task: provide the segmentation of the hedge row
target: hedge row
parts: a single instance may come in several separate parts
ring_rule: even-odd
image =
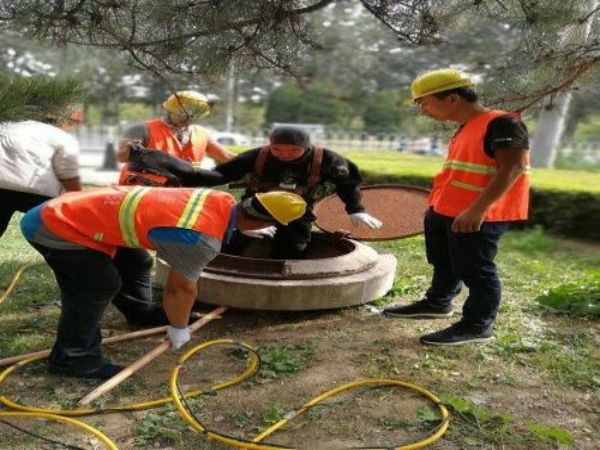
[[[531,193],[529,226],[541,225],[545,230],[570,237],[600,241],[600,192],[572,192],[561,190],[550,189],[532,188]],[[411,175],[383,175],[371,172],[362,171],[364,184],[396,183],[431,188],[432,178],[427,176]]]

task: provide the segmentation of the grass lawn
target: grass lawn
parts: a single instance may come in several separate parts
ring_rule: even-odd
[[[586,272],[600,268],[600,245],[557,239],[539,230],[509,232],[503,239],[497,260],[506,289],[493,343],[450,348],[429,348],[418,345],[418,336],[450,324],[448,320],[403,321],[386,318],[365,307],[323,312],[284,313],[228,311],[221,320],[212,322],[198,334],[195,342],[223,337],[242,340],[258,348],[265,362],[256,378],[214,396],[190,401],[197,415],[214,430],[248,438],[319,393],[345,382],[367,377],[391,377],[424,386],[440,396],[453,412],[448,433],[431,449],[547,449],[560,448],[595,449],[600,440],[598,419],[600,382],[600,328],[597,321],[549,314],[538,307],[533,299],[551,286],[580,279]],[[386,446],[418,437],[433,426],[437,419],[434,410],[409,394],[385,388],[335,398],[267,439],[278,444],[311,448],[327,442],[343,446]],[[42,265],[26,270],[17,287],[0,307],[0,357],[48,348],[53,341],[59,309],[57,288],[48,267]],[[169,405],[145,411],[92,416],[81,419],[108,434],[120,448],[226,449],[191,432]],[[18,371],[3,384],[0,392],[27,404],[50,407],[68,407],[94,386],[92,382],[71,380],[47,375],[41,364]],[[427,287],[430,271],[424,257],[422,236],[378,245],[398,257],[397,277],[392,293],[376,302],[376,306],[417,299]],[[164,396],[169,369],[174,366],[176,354],[165,355],[100,401],[97,406],[126,403]],[[16,216],[0,242],[0,292],[5,290],[18,268],[42,259],[20,236]],[[241,354],[229,350],[207,356],[186,366],[183,389],[233,377]],[[13,421],[23,427],[88,448],[102,448],[79,433],[60,425]],[[107,348],[108,358],[126,364],[157,344],[156,338]],[[0,424],[4,437],[0,448],[23,449],[52,447]],[[120,315],[111,309],[102,325],[104,332],[123,332],[128,329]],[[403,155],[400,164],[422,170],[425,163],[432,172],[439,161]],[[380,170],[393,170],[391,162],[373,162]],[[538,182],[552,181],[542,170]]]

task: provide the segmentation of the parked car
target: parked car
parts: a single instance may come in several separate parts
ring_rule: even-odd
[[[250,137],[239,133],[232,132],[210,131],[209,133],[212,138],[218,143],[222,145],[230,146],[234,146],[241,145],[241,146],[252,145],[252,141]]]

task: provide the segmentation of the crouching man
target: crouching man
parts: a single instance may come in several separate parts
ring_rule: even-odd
[[[235,229],[255,237],[274,234],[273,223],[286,224],[304,215],[307,203],[298,195],[280,191],[258,194],[239,203],[228,193],[209,189],[144,187],[140,186],[114,186],[64,195],[30,210],[22,219],[21,226],[24,236],[36,250],[40,252],[53,271],[60,289],[62,308],[55,342],[48,362],[49,372],[73,377],[107,379],[118,373],[122,367],[103,360],[99,324],[106,306],[129,284],[140,280],[122,279],[113,259],[118,247],[141,248],[156,250],[158,256],[172,266],[163,292],[163,306],[169,321],[168,335],[175,349],[189,341],[188,319],[197,294],[197,282],[204,266],[217,256],[223,242],[229,239]],[[138,271],[141,280],[148,280],[150,268]]]

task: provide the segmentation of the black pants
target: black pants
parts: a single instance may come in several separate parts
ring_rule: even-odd
[[[113,261],[120,275],[122,286],[119,292],[113,300],[113,304],[128,318],[143,315],[157,306],[152,300],[151,271],[153,264],[153,259],[148,251],[144,249],[120,247],[117,252]]]
[[[475,329],[484,330],[492,325],[496,317],[501,299],[501,284],[494,261],[498,248],[498,242],[501,236],[509,227],[508,222],[484,222],[479,232],[471,233],[455,233],[450,230],[453,218],[440,215],[430,209],[425,216],[425,239],[427,260],[433,267],[433,274],[431,285],[426,294],[427,300],[440,307],[448,307],[453,299],[461,290],[463,282],[469,289],[469,294],[463,307],[463,322]]]
[[[303,217],[290,223],[286,226],[282,225],[278,225],[271,251],[271,257],[275,259],[301,259],[311,239],[311,230],[313,221],[314,217]]]
[[[139,249],[120,249],[114,261],[105,253],[91,249],[81,250],[58,250],[31,243],[42,255],[53,271],[60,289],[61,309],[56,340],[49,358],[49,364],[76,371],[87,372],[95,369],[102,363],[100,323],[103,313],[110,301],[121,302],[120,307],[132,313],[133,309],[126,301],[134,299],[138,301],[132,304],[143,307],[151,301],[150,275],[151,259],[147,251]],[[146,261],[150,259],[150,265],[135,261]]]
[[[30,193],[16,191],[12,190],[0,189],[0,237],[4,234],[13,215],[16,211],[25,212],[51,199],[51,197]]]

